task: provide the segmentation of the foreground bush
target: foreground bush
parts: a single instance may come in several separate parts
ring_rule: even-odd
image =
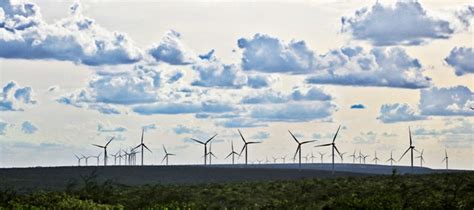
[[[230,209],[241,208],[250,208],[293,209],[297,208],[312,209],[474,209],[474,173],[453,173],[451,174],[375,176],[373,177],[352,177],[329,179],[309,179],[290,181],[280,181],[214,184],[182,185],[150,185],[133,187],[120,185],[111,181],[98,183],[96,173],[81,179],[80,183],[72,182],[64,192],[32,192],[28,194],[19,194],[14,191],[5,191],[0,194],[0,207],[11,208],[36,208],[107,209],[133,209],[142,208],[165,209],[188,209],[221,208],[226,207]]]

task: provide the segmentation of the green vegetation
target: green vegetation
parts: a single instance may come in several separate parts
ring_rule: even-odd
[[[418,175],[403,175],[360,177],[351,177],[328,179],[306,179],[289,181],[248,182],[240,183],[181,185],[150,185],[130,187],[118,184],[111,181],[98,182],[97,174],[93,173],[79,181],[71,180],[67,188],[62,192],[34,192],[22,194],[12,190],[3,190],[0,194],[0,207],[7,208],[34,208],[109,209],[136,209],[141,208],[168,209],[190,209],[221,208],[226,207],[230,209],[250,208],[295,209],[474,209],[474,173],[461,173]]]

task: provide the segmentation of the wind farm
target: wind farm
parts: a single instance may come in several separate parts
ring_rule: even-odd
[[[170,1],[166,0],[112,1],[82,0],[76,1],[0,0],[0,209],[474,209],[474,167],[473,163],[474,129],[474,6],[472,0],[440,1],[393,0],[387,1],[328,0],[306,1]]]

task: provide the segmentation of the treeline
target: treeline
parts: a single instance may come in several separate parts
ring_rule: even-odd
[[[351,177],[328,179],[308,179],[288,181],[247,182],[241,183],[178,185],[162,185],[124,186],[109,180],[104,182],[98,181],[97,174],[93,173],[78,180],[71,180],[65,190],[61,192],[47,192],[43,191],[26,193],[22,193],[9,189],[2,190],[0,197],[0,207],[9,209],[36,208],[56,209],[60,208],[81,209],[136,209],[141,208],[168,209],[204,209],[215,208],[240,209],[244,208],[251,209],[267,208],[272,209],[474,209],[474,173],[459,173],[420,175],[400,175],[364,177]]]

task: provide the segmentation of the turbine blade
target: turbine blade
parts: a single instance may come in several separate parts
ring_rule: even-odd
[[[412,149],[421,154],[423,153],[419,151],[418,150],[414,148]]]
[[[332,142],[334,143],[335,141],[341,126],[340,124],[339,126],[336,133],[335,134]]]
[[[167,151],[164,145],[162,145],[164,150],[165,154],[167,154]]]
[[[411,149],[409,147],[403,154],[400,158],[399,161],[403,158],[406,153]]]
[[[246,143],[245,139],[242,134],[240,130],[238,129],[239,134],[244,143]]]
[[[168,155],[166,154],[162,160],[161,162],[162,164]]]
[[[240,150],[239,157],[241,155],[244,150],[247,146],[247,144],[243,144],[245,145],[243,146],[241,152]]]
[[[410,142],[410,146],[412,146],[412,139],[411,130],[409,126],[409,136]]]
[[[334,146],[335,150],[336,150],[340,157],[342,157],[341,153],[339,151],[335,145]]]
[[[142,144],[148,151],[152,153],[152,151],[144,144]]]
[[[98,147],[103,148],[105,147],[100,145],[94,144],[91,145]]]
[[[293,159],[295,159],[297,154],[298,154],[298,151],[302,148],[300,147],[302,146],[298,145],[297,149],[293,157]]]
[[[321,147],[333,145],[330,143],[326,144],[324,144],[313,146],[316,147]]]
[[[226,159],[232,155],[233,154],[235,153],[233,153],[232,152],[228,154],[225,158]]]
[[[247,144],[256,144],[261,143],[263,142],[247,142]]]
[[[205,143],[196,139],[192,138],[190,139],[196,142],[201,144],[205,144]]]
[[[105,146],[106,147],[110,144],[115,137],[112,137],[107,143]]]
[[[317,140],[311,140],[307,141],[301,142],[301,144],[305,144],[314,142]]]
[[[299,144],[300,143],[290,130],[288,130],[288,131],[294,140]]]
[[[211,138],[206,141],[206,144],[216,137],[217,135],[216,133],[215,135],[211,137]]]

